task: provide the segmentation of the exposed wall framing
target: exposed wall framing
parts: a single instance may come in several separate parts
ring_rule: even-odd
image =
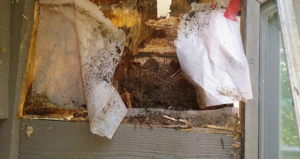
[[[22,83],[26,68],[30,37],[33,20],[34,0],[14,2],[15,6],[14,18],[12,27],[17,31],[12,34],[13,45],[18,46],[22,43],[22,47],[16,47],[13,53],[17,54],[17,58],[13,59],[13,65],[11,69],[15,74],[11,75],[12,79],[16,79],[11,81],[12,85],[18,88],[12,87],[14,93],[9,94],[15,98],[13,101],[14,108],[9,113],[16,116],[10,120],[7,120],[8,124],[1,123],[1,140],[4,134],[7,141],[7,134],[13,132],[10,136],[9,143],[0,141],[1,147],[4,142],[6,148],[0,150],[1,157],[8,158],[25,158],[29,157],[35,158],[48,157],[69,158],[76,157],[83,155],[90,158],[104,156],[113,158],[120,156],[132,157],[139,156],[149,157],[158,154],[158,157],[169,158],[191,158],[200,157],[223,158],[240,158],[240,140],[232,140],[232,136],[220,134],[215,134],[209,129],[202,128],[197,132],[188,132],[157,128],[153,130],[147,128],[143,129],[139,128],[135,130],[133,126],[121,126],[115,137],[112,141],[91,134],[88,130],[88,123],[62,122],[38,120],[27,120],[23,119],[21,127],[19,126],[19,121],[16,115],[21,97],[21,89],[22,85],[16,83]],[[27,127],[32,126],[33,131],[30,138],[26,135]],[[19,132],[21,128],[20,137],[20,156],[18,156]],[[174,0],[178,7],[183,5],[175,0]],[[142,143],[145,143],[145,148],[140,149]],[[140,140],[136,140],[136,136],[141,136]],[[174,15],[179,15],[179,13],[170,13]],[[139,151],[130,151],[134,149]],[[128,66],[132,67],[129,62]],[[26,18],[21,15],[24,14]]]

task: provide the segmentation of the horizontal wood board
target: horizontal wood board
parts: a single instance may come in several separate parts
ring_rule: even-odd
[[[38,120],[25,120],[21,120],[20,135],[20,145],[19,158],[24,159],[28,158],[32,159],[39,158],[127,158],[211,158],[240,158],[240,148],[237,149],[232,147],[232,144],[236,143],[231,136],[228,136],[220,134],[213,134],[205,132],[185,132],[181,130],[158,128],[153,129],[137,127],[130,125],[122,125],[119,127],[112,140],[92,134],[89,130],[89,124],[85,123]],[[33,131],[30,138],[26,135],[27,127],[32,125]],[[221,142],[221,138],[223,139],[224,149]]]

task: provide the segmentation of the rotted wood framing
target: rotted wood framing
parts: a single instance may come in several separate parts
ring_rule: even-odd
[[[252,0],[243,0],[242,11],[243,9],[242,20],[243,18],[242,29],[242,33],[245,50],[249,65],[250,75],[253,94],[253,99],[247,101],[244,108],[244,158],[249,159],[258,158],[258,120],[259,90],[259,35],[260,13],[260,2]]]

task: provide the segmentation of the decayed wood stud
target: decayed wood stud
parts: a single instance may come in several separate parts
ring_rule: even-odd
[[[1,121],[0,124],[1,129],[0,136],[0,158],[7,159],[14,159],[18,158],[19,150],[19,135],[20,121],[18,117],[18,108],[20,100],[21,91],[22,83],[25,72],[27,60],[27,56],[29,47],[30,36],[32,25],[32,20],[35,0],[28,0],[18,1],[18,4],[16,0],[8,2],[13,5],[12,7],[13,11],[10,12],[12,16],[11,21],[10,46],[10,50],[9,83],[9,110],[8,119]],[[28,19],[27,21],[22,15],[23,13]]]
[[[300,88],[300,67],[299,63],[300,55],[300,27],[297,23],[299,23],[300,19],[299,15],[295,14],[300,8],[299,5],[294,5],[300,2],[293,0],[286,1],[284,0],[277,0],[277,4],[281,28],[282,35],[286,58],[286,61],[289,75],[290,85],[293,102],[295,119],[297,127],[299,144],[300,144]]]
[[[235,141],[229,136],[204,132],[187,132],[173,129],[155,128],[153,129],[136,127],[129,125],[121,125],[118,129],[112,140],[94,135],[91,134],[88,123],[62,122],[34,120],[21,120],[20,145],[20,158],[29,158],[33,159],[38,158],[127,158],[210,158],[237,158],[240,154],[238,149],[232,147],[233,144],[240,141],[239,139]],[[27,127],[32,126],[33,132],[30,138],[26,135]],[[223,138],[224,150],[222,145],[221,138]]]
[[[258,1],[250,0],[243,0],[242,11],[243,9],[242,20],[243,18],[242,28],[242,32],[243,40],[246,56],[248,61],[251,81],[253,95],[253,99],[247,101],[244,108],[244,150],[244,158],[249,159],[258,158],[258,115],[259,93],[259,40],[260,8],[260,4]]]
[[[33,26],[31,31],[29,51],[28,56],[28,60],[26,70],[26,72],[22,88],[22,92],[21,97],[19,108],[19,114],[18,114],[20,118],[23,116],[23,109],[27,94],[33,81],[33,73],[34,69],[31,68],[34,68],[34,63],[36,48],[36,38],[38,23],[39,8],[39,4],[37,0],[35,3],[34,15],[33,18],[34,18],[33,22]]]

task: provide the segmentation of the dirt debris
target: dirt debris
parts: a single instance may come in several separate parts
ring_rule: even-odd
[[[133,124],[134,125],[142,126],[145,125],[149,127],[158,127],[164,125],[177,125],[183,126],[187,124],[183,123],[178,120],[174,118],[173,117],[171,121],[169,118],[165,118],[163,114],[151,114],[153,115],[145,116],[146,115],[137,116],[125,117],[122,122],[122,124],[129,125]]]
[[[130,95],[130,102],[133,108],[162,108],[166,109],[171,108],[171,110],[199,110],[198,103],[197,105],[196,95],[194,87],[191,83],[187,81],[183,74],[179,74],[172,78],[170,78],[175,72],[179,70],[180,66],[176,59],[170,61],[165,63],[159,61],[154,58],[150,58],[140,65],[138,61],[134,62],[137,63],[134,67],[128,67],[125,72],[122,73],[123,77],[117,81],[118,92],[121,94],[125,93],[124,88]],[[124,102],[127,103],[125,99],[123,98]]]
[[[29,91],[26,97],[23,110],[23,118],[32,119],[44,119],[57,120],[78,121],[86,121],[88,116],[87,112],[86,107],[82,107],[80,110],[67,108],[62,107],[50,102],[47,97],[43,94],[39,94],[35,96],[31,96],[31,91]]]
[[[241,142],[235,142],[235,143],[231,145],[235,148],[240,148],[241,144]]]

